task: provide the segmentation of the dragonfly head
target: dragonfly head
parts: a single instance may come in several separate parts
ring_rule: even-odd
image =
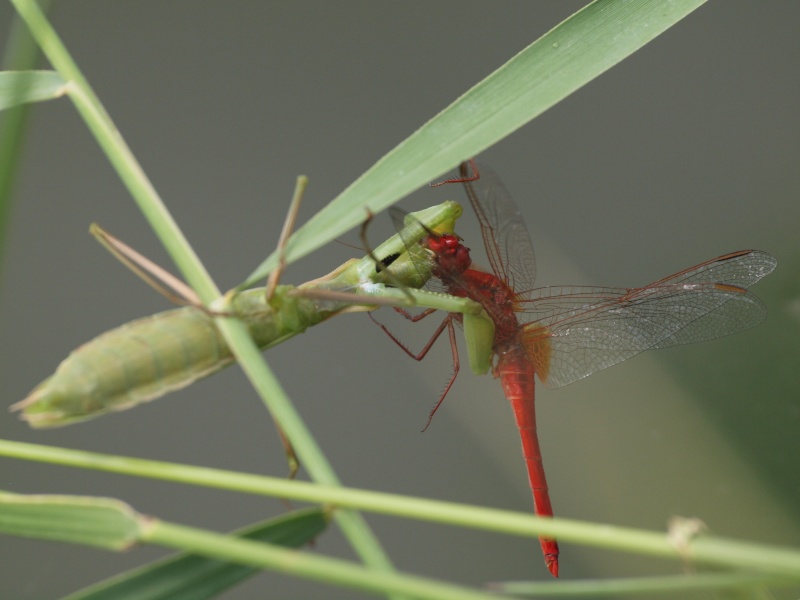
[[[430,235],[426,244],[429,250],[434,254],[436,266],[434,273],[437,276],[449,276],[461,274],[471,265],[470,249],[462,244],[462,240],[455,234],[445,234],[441,235]]]

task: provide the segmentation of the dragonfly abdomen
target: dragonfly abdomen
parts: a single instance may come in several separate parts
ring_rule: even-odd
[[[494,373],[500,378],[504,393],[511,404],[522,443],[523,457],[525,461],[534,502],[535,515],[552,518],[553,514],[536,427],[534,367],[520,346],[512,346],[507,352],[498,354],[498,362]],[[559,551],[557,542],[553,538],[541,537],[539,539],[548,569],[554,576],[558,577],[558,559]]]

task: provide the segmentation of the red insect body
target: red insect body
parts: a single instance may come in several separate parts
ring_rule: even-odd
[[[516,417],[537,516],[553,516],[536,429],[534,375],[548,387],[560,387],[647,350],[711,339],[752,327],[764,320],[767,310],[748,288],[776,268],[776,259],[762,251],[744,250],[720,256],[640,288],[619,288],[572,286],[534,288],[535,266],[533,247],[519,209],[495,174],[483,166],[479,175],[473,162],[461,164],[461,177],[443,183],[462,182],[478,219],[492,272],[481,271],[473,267],[468,249],[456,235],[431,233],[423,243],[434,256],[433,276],[440,280],[449,294],[479,302],[494,323],[494,375],[499,378]],[[453,319],[460,320],[460,314],[450,314],[420,354],[410,356],[421,359],[444,329],[448,328],[454,353],[454,374],[431,414],[438,408],[458,373],[458,359],[454,342]],[[548,570],[557,578],[559,549],[556,540],[544,537],[540,541]]]
[[[493,352],[497,358],[493,374],[500,379],[506,398],[510,401],[522,442],[524,458],[534,501],[535,515],[552,518],[553,514],[536,430],[534,366],[525,352],[521,326],[516,316],[515,292],[495,275],[470,268],[472,262],[468,250],[455,235],[429,236],[427,245],[435,254],[433,275],[440,279],[450,295],[467,297],[481,304],[495,323],[495,337],[493,341]],[[540,541],[547,568],[553,576],[558,577],[558,546],[555,540],[542,537]]]

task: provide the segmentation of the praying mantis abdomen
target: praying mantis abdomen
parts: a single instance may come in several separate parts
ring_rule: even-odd
[[[24,419],[35,427],[55,427],[90,418],[113,411],[123,410],[182,388],[231,364],[234,358],[227,344],[215,326],[211,317],[195,307],[184,307],[163,312],[129,322],[106,332],[77,348],[59,365],[54,374],[42,382],[22,401],[12,406],[12,410],[22,410]],[[292,286],[278,286],[272,305],[280,307],[276,310],[265,305],[263,289],[249,290],[238,295],[233,302],[233,307],[248,326],[255,342],[262,349],[276,344],[331,316],[336,311],[321,311],[308,299],[284,294]]]

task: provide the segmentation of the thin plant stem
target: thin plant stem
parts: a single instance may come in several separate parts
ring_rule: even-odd
[[[26,104],[9,109],[0,120],[0,265],[3,265],[2,257],[11,214],[12,197],[18,171],[18,166],[23,154],[23,143],[32,106]],[[2,70],[22,70],[34,69],[39,56],[38,47],[19,17],[15,17],[4,52]],[[41,9],[46,12],[50,0],[43,0],[40,4]]]
[[[566,597],[570,598],[583,597],[612,597],[630,596],[637,597],[643,594],[670,594],[672,598],[678,593],[718,590],[737,590],[742,591],[756,587],[784,585],[796,585],[797,579],[783,578],[757,573],[728,572],[694,574],[616,579],[549,582],[503,582],[491,585],[491,589],[508,594],[517,594],[524,596]]]

